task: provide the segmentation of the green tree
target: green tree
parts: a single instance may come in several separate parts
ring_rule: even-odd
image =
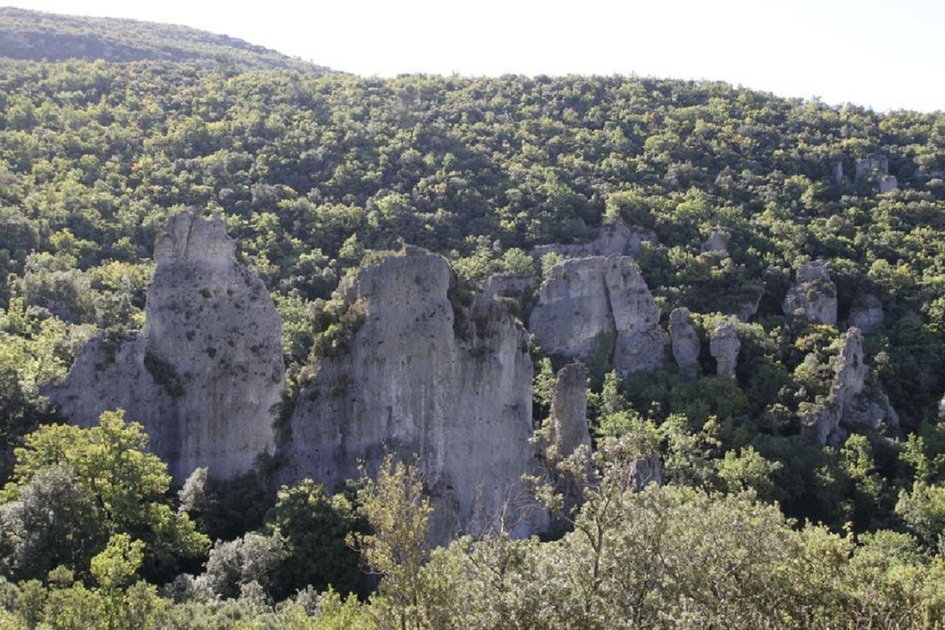
[[[287,595],[307,585],[321,592],[331,588],[343,594],[357,591],[362,579],[359,567],[359,555],[346,542],[347,535],[363,527],[352,503],[343,494],[329,495],[321,484],[306,479],[291,487],[284,486],[278,491],[274,519],[270,525],[271,529],[285,540],[288,556],[282,566],[279,576],[281,594]]]
[[[173,512],[167,497],[170,480],[165,464],[156,456],[146,452],[147,437],[138,423],[125,423],[123,411],[102,413],[98,425],[87,429],[66,425],[47,425],[28,435],[24,446],[15,450],[17,460],[12,479],[3,491],[4,515],[29,513],[29,498],[46,486],[72,499],[69,510],[54,517],[58,527],[71,531],[73,535],[65,546],[55,547],[45,560],[51,567],[62,563],[80,573],[88,569],[88,564],[75,564],[76,559],[100,552],[110,537],[119,534],[127,534],[145,545],[143,572],[155,578],[167,577],[180,558],[195,557],[205,552],[210,541],[197,531],[188,516]],[[30,539],[24,531],[21,536],[12,536],[14,550],[28,565],[30,557],[24,556],[21,541]],[[93,516],[76,523],[71,518],[87,514]],[[21,519],[19,523],[26,525],[30,521]]]
[[[359,510],[370,525],[371,534],[353,534],[351,539],[360,550],[366,563],[372,571],[381,576],[377,605],[383,615],[389,615],[390,622],[404,630],[425,627],[423,608],[424,591],[421,580],[421,569],[428,556],[427,540],[429,520],[432,510],[428,499],[424,494],[421,474],[416,466],[395,460],[389,453],[380,464],[375,480],[362,473],[362,489],[358,492]]]

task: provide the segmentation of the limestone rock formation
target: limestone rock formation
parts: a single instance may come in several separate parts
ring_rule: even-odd
[[[601,227],[595,240],[585,243],[565,245],[559,244],[540,245],[534,248],[532,255],[539,259],[552,252],[565,258],[578,258],[598,256],[624,255],[634,257],[638,257],[642,251],[643,243],[657,241],[655,232],[643,230],[632,230],[624,224]]]
[[[803,317],[809,320],[829,324],[836,324],[838,303],[836,286],[831,279],[828,269],[825,264],[818,262],[800,265],[796,272],[796,283],[788,292],[783,304],[783,311],[786,315]]]
[[[603,352],[612,357],[614,365],[624,374],[656,368],[663,362],[664,342],[659,325],[660,312],[638,268],[629,256],[609,256],[566,260],[551,269],[540,288],[538,303],[530,315],[529,326],[543,348],[550,353],[572,358],[586,359],[593,353]]]
[[[359,475],[358,460],[371,472],[387,451],[404,460],[417,455],[434,508],[432,539],[442,542],[457,531],[478,532],[501,526],[520,536],[540,530],[547,520],[520,479],[538,464],[532,442],[531,391],[533,372],[526,333],[503,304],[481,294],[470,306],[454,305],[449,298],[453,278],[445,258],[413,249],[361,269],[345,297],[350,306],[363,309],[363,322],[352,335],[348,351],[319,359],[313,366],[313,377],[302,389],[288,427],[289,436],[278,449],[286,461],[284,482],[310,477],[330,488]]]
[[[701,253],[714,253],[724,255],[728,254],[728,246],[729,234],[715,229],[706,241],[701,245]]]
[[[550,428],[550,439],[557,457],[562,458],[570,456],[579,446],[591,447],[591,439],[587,421],[587,385],[588,373],[586,367],[581,363],[571,363],[562,368],[557,375],[551,407]]]
[[[864,359],[863,340],[861,331],[853,326],[843,335],[836,364],[834,380],[829,403],[818,407],[804,420],[808,431],[821,445],[831,441],[842,441],[846,429],[855,430],[859,429],[886,430],[894,433],[899,430],[899,421],[895,410],[890,406],[888,398],[878,387],[870,382],[870,370]]]
[[[889,163],[887,156],[876,154],[872,154],[855,162],[855,181],[858,182],[864,178],[873,175],[888,175]]]
[[[731,321],[726,320],[721,322],[714,327],[710,334],[710,355],[717,360],[717,375],[721,377],[734,377],[737,364],[737,359],[741,344],[734,326]]]
[[[227,479],[249,469],[259,453],[274,451],[272,406],[280,400],[284,377],[280,318],[264,285],[255,273],[235,262],[233,245],[219,216],[208,220],[195,212],[183,212],[173,217],[155,248],[156,271],[147,296],[145,331],[97,337],[83,348],[64,383],[47,387],[46,393],[68,419],[82,426],[93,425],[102,411],[119,407],[126,409],[126,418],[140,422],[151,437],[150,449],[166,461],[175,480],[181,481],[197,467],[206,466],[214,476]]]
[[[518,305],[519,314],[528,313],[533,305],[534,299],[534,282],[531,276],[519,276],[504,274],[493,274],[485,282],[482,290],[483,294],[493,298],[506,298],[514,300]]]
[[[854,301],[849,314],[848,321],[850,326],[858,328],[865,334],[870,334],[883,325],[885,317],[882,304],[876,296],[869,294],[858,295]]]
[[[752,298],[746,299],[738,304],[735,308],[733,314],[742,322],[746,322],[752,317],[757,314],[763,293],[759,291],[756,296]]]
[[[686,308],[676,308],[671,312],[669,322],[669,330],[672,346],[673,357],[682,374],[690,378],[694,378],[698,375],[700,348],[701,344],[697,333],[691,322],[690,311]]]
[[[878,178],[879,193],[885,193],[897,190],[898,188],[898,181],[896,177],[892,175],[885,175]]]

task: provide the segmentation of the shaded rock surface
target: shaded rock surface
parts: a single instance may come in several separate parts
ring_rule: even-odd
[[[876,296],[869,294],[865,294],[857,297],[852,305],[848,319],[849,325],[858,328],[865,334],[870,334],[883,325],[885,320],[885,316],[882,304]]]
[[[520,479],[538,464],[532,442],[531,395],[533,368],[528,351],[527,334],[502,304],[482,294],[469,307],[454,306],[448,297],[453,278],[445,258],[413,249],[407,255],[391,257],[360,270],[346,297],[350,304],[361,303],[365,318],[346,352],[317,361],[311,381],[302,389],[288,427],[290,436],[279,448],[286,461],[286,482],[310,477],[332,489],[346,479],[359,477],[358,461],[373,472],[387,451],[404,460],[417,456],[435,510],[431,526],[433,539],[441,543],[457,531],[481,532],[500,527],[520,536],[541,530],[548,520]]]
[[[861,331],[855,327],[850,329],[843,335],[836,365],[834,379],[829,404],[819,406],[809,414],[805,421],[807,432],[821,444],[832,442],[842,442],[849,430],[884,430],[896,434],[899,429],[899,420],[887,397],[871,379],[870,367],[864,361],[863,339]]]
[[[694,378],[698,375],[699,359],[701,344],[697,333],[691,322],[691,314],[687,308],[676,308],[671,312],[669,322],[669,331],[671,340],[673,357],[682,374],[690,378]]]
[[[788,292],[783,303],[783,311],[786,315],[802,317],[812,321],[829,324],[836,324],[838,303],[836,286],[831,279],[828,269],[825,264],[818,262],[800,265],[796,272],[796,283]]]
[[[737,366],[737,359],[741,344],[732,321],[723,321],[716,325],[710,333],[710,354],[716,360],[717,368],[717,375],[721,377],[734,377]]]
[[[716,230],[710,236],[702,245],[700,251],[703,253],[714,253],[724,255],[728,253],[728,248],[729,235],[728,233]]]
[[[545,350],[552,354],[585,360],[593,353],[605,353],[613,358],[614,365],[624,374],[658,367],[663,362],[664,340],[659,325],[660,312],[636,265],[629,256],[573,258],[551,268],[540,288],[538,302],[531,314],[529,327]]]
[[[528,276],[519,276],[503,274],[492,274],[483,285],[482,293],[493,298],[509,298],[515,300],[518,305],[519,314],[530,312],[534,302],[534,280]]]
[[[550,428],[550,439],[557,457],[562,458],[569,457],[579,446],[591,447],[591,439],[587,421],[587,388],[588,370],[582,363],[571,363],[560,370],[557,375],[551,407]]]
[[[45,392],[69,420],[81,426],[92,426],[103,410],[125,408],[127,419],[140,422],[151,437],[150,449],[166,461],[175,480],[182,481],[197,467],[206,466],[215,477],[228,478],[249,470],[259,453],[274,451],[272,406],[279,401],[284,379],[280,318],[264,285],[255,273],[235,262],[233,242],[227,235],[221,218],[204,219],[199,213],[184,212],[173,217],[155,248],[156,271],[148,292],[145,331],[109,336],[99,335],[83,348],[64,383],[47,387]]]

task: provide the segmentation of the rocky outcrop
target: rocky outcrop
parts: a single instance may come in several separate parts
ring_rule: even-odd
[[[892,175],[885,175],[878,178],[879,193],[886,193],[898,190],[898,181],[896,177]]]
[[[612,358],[614,366],[624,374],[656,368],[663,363],[664,341],[659,325],[660,312],[634,261],[626,256],[574,258],[554,266],[548,273],[539,290],[539,300],[531,314],[529,327],[542,347],[551,354],[585,360],[593,354]]]
[[[482,293],[487,296],[498,299],[503,298],[514,300],[517,305],[519,315],[530,312],[534,302],[534,280],[529,276],[520,276],[504,274],[492,274],[483,285]]]
[[[818,262],[800,265],[796,272],[796,283],[788,292],[783,303],[783,312],[787,315],[827,324],[836,324],[838,303],[836,285],[832,282],[828,269],[825,264]]]
[[[692,324],[689,310],[685,308],[676,308],[671,312],[669,322],[669,331],[671,340],[673,357],[681,373],[689,378],[694,378],[698,375],[700,349],[701,345],[698,334]]]
[[[720,255],[728,255],[728,248],[729,234],[715,229],[710,236],[702,245],[700,251],[703,253],[712,253]]]
[[[547,520],[520,479],[537,465],[532,436],[531,404],[532,364],[528,351],[527,334],[511,315],[505,305],[481,294],[468,306],[450,303],[450,289],[454,280],[445,258],[420,250],[411,250],[361,269],[346,294],[347,304],[363,310],[362,324],[352,334],[349,349],[334,356],[323,357],[312,366],[313,376],[301,391],[287,428],[289,436],[278,450],[286,462],[284,475],[287,482],[309,477],[331,488],[359,475],[359,460],[372,473],[387,451],[404,460],[416,456],[435,510],[432,523],[432,538],[440,543],[458,531],[480,532],[499,526],[521,536],[541,529]]]
[[[549,439],[557,458],[569,457],[579,447],[584,446],[590,449],[591,441],[587,420],[587,385],[588,373],[586,367],[580,363],[571,363],[560,370],[557,375],[551,406]]]
[[[710,354],[716,361],[718,376],[727,378],[734,377],[737,365],[737,359],[741,344],[732,321],[725,320],[717,324],[710,333]]]
[[[554,254],[567,258],[577,258],[620,255],[638,257],[642,251],[643,243],[657,241],[655,232],[642,230],[633,230],[622,224],[601,227],[595,240],[585,243],[564,245],[560,244],[541,245],[534,248],[531,255],[539,259],[548,254]]]
[[[842,337],[836,364],[834,380],[829,401],[813,410],[804,421],[807,432],[821,444],[843,441],[847,430],[884,430],[894,433],[899,431],[899,420],[887,397],[871,379],[870,370],[864,359],[862,332],[855,327],[849,329]]]
[[[737,304],[733,314],[742,322],[747,322],[752,317],[757,314],[760,305],[763,292],[759,291],[755,297],[746,299]]]
[[[889,163],[888,158],[882,155],[873,154],[861,159],[858,159],[855,163],[855,173],[854,177],[856,184],[865,178],[872,176],[880,177],[888,175]]]
[[[64,383],[46,388],[46,393],[68,419],[82,426],[93,425],[103,410],[124,408],[128,419],[140,422],[151,437],[150,449],[164,459],[176,481],[181,481],[197,467],[208,467],[212,475],[227,479],[249,469],[259,454],[274,451],[272,406],[279,401],[284,379],[280,318],[259,276],[235,262],[233,243],[226,234],[221,217],[206,219],[196,212],[184,212],[174,216],[155,248],[156,271],[148,292],[145,331],[116,335],[100,335],[83,348]]]
[[[860,294],[854,301],[849,314],[848,321],[850,326],[858,328],[865,334],[869,334],[873,332],[883,325],[885,317],[882,304],[876,296],[869,294]]]

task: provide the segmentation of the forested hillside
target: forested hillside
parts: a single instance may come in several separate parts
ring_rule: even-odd
[[[0,623],[71,627],[62,619],[82,614],[176,627],[243,626],[406,627],[822,627],[945,623],[941,536],[945,530],[945,437],[940,418],[945,372],[945,115],[870,110],[779,97],[723,84],[623,77],[406,77],[370,79],[312,69],[229,39],[220,50],[188,31],[120,30],[112,24],[4,11],[0,40],[0,162],[0,471],[8,482],[0,502]],[[262,276],[282,316],[289,402],[340,333],[339,281],[383,252],[414,244],[446,256],[462,287],[478,287],[494,272],[540,277],[559,259],[530,256],[538,245],[590,242],[602,226],[621,225],[647,235],[636,262],[656,301],[664,329],[676,307],[687,307],[702,345],[723,315],[753,305],[735,325],[741,346],[734,377],[688,376],[672,365],[619,377],[606,355],[590,364],[589,416],[598,475],[578,459],[559,462],[559,477],[572,479],[568,501],[538,483],[537,492],[561,513],[553,541],[461,538],[445,550],[422,551],[427,512],[409,467],[389,461],[388,474],[333,497],[312,483],[272,492],[266,479],[276,461],[229,485],[195,478],[174,498],[160,463],[142,454],[146,438],[112,415],[98,429],[54,428],[59,419],[39,392],[40,385],[64,377],[81,344],[99,332],[117,336],[142,327],[155,239],[171,215],[191,206],[222,215],[242,261]],[[821,445],[805,431],[812,413],[836,404],[835,377],[849,323],[871,307],[862,342],[871,392],[888,398],[899,424],[854,431]],[[828,269],[838,309],[833,322],[799,318],[783,306],[803,266]],[[536,345],[535,427],[543,427],[558,361]],[[626,489],[642,456],[658,459],[665,484],[636,493]],[[381,579],[368,603],[315,593],[329,585],[365,596],[378,584],[360,573],[354,548]],[[133,470],[100,455],[112,448],[136,454]],[[99,464],[129,487],[97,488]],[[67,505],[47,523],[39,505]],[[389,518],[398,501],[410,517]],[[21,43],[35,36],[48,54]]]
[[[12,59],[39,61],[62,61],[73,59],[125,62],[148,60],[175,61],[214,66],[222,71],[241,71],[251,69],[290,69],[316,73],[328,70],[237,39],[181,26],[151,23],[125,19],[95,18],[52,14],[0,6],[0,56]]]

